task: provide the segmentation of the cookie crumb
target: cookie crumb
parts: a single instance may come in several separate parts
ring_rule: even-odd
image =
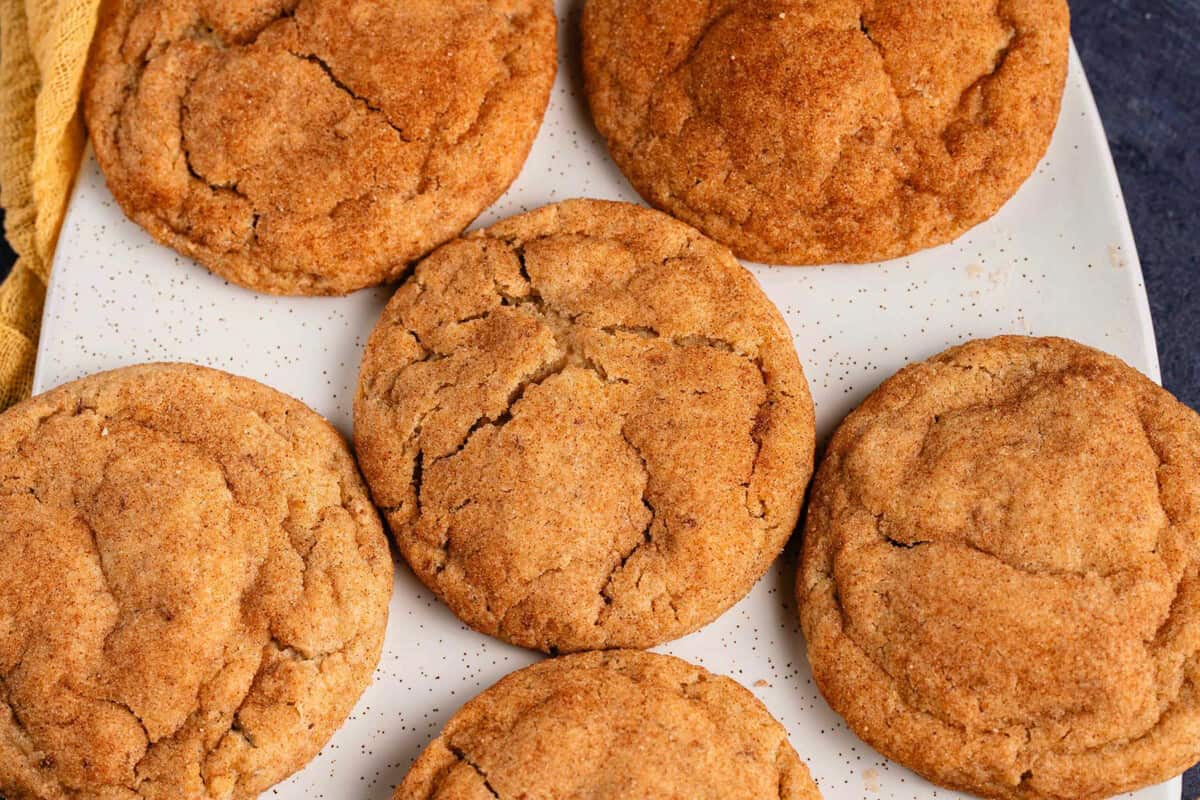
[[[1108,250],[1110,262],[1115,269],[1125,269],[1128,265],[1128,261],[1120,244],[1110,244]]]

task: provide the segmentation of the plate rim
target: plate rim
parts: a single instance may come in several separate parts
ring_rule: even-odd
[[[1100,113],[1081,58],[1072,38],[1069,45],[1069,65],[1067,79],[1078,81],[1085,113],[1087,133],[1101,155],[1099,162],[1100,176],[1110,191],[1119,211],[1113,232],[1127,261],[1126,279],[1133,294],[1134,308],[1141,334],[1140,354],[1147,366],[1146,375],[1161,385],[1161,368],[1148,293],[1124,194]],[[57,248],[47,284],[33,377],[33,390],[36,395],[52,387],[45,386],[50,360],[46,355],[49,350],[48,342],[57,338],[44,335],[61,317],[57,313],[64,298],[56,291],[63,249]],[[95,160],[90,138],[86,142],[69,195],[67,208],[60,230],[60,235],[72,229],[72,224],[85,212],[82,205],[76,202],[83,185],[78,176]],[[1178,798],[1182,792],[1182,775],[1146,789],[1157,788]],[[877,267],[883,270],[888,261]],[[569,23],[560,19],[560,25]]]

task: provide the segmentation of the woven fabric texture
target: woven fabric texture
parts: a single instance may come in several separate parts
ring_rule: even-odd
[[[19,258],[0,289],[0,411],[28,395],[31,385],[37,336],[53,252],[85,140],[78,108],[83,75],[98,13],[99,0],[0,0],[0,201],[5,211],[5,234]]]

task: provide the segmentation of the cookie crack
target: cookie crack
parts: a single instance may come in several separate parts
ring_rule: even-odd
[[[1004,65],[1016,36],[1016,29],[1012,22],[997,15],[998,19],[1006,26],[1005,40],[993,56],[991,67],[977,78],[965,89],[960,93],[957,104],[960,109],[966,100],[977,89],[988,83]],[[889,84],[892,94],[900,109],[902,119],[907,123],[908,117],[903,97],[897,85],[895,76],[889,66],[884,47],[871,35],[870,26],[861,12],[858,18],[858,27],[863,36],[878,54],[881,62],[881,69]],[[955,122],[953,117],[939,128],[938,137],[945,143]],[[896,175],[897,179],[914,191],[918,191],[911,183],[911,175]],[[923,188],[920,193],[939,196],[943,193]]]
[[[623,426],[620,433],[622,439],[641,463],[644,479],[641,497],[641,502],[650,515],[642,531],[642,538],[629,550],[622,555],[610,571],[599,591],[603,604],[598,610],[593,626],[601,626],[606,623],[615,599],[612,586],[615,579],[625,568],[628,561],[643,548],[649,546],[656,546],[652,533],[654,524],[658,517],[657,511],[649,498],[649,489],[651,474],[647,460],[639,448],[629,437]]]
[[[690,66],[703,42],[713,28],[737,10],[736,4],[731,4],[723,11],[714,15],[714,7],[716,0],[708,0],[707,7],[704,16],[707,20],[686,47],[679,61],[663,76],[656,81],[647,102],[643,103],[641,126],[646,131],[650,129],[649,120],[654,107],[660,99],[662,87],[669,82],[679,77],[682,72]]]
[[[169,737],[160,737],[156,739],[151,735],[141,715],[138,714],[130,704],[122,700],[109,697],[89,697],[85,695],[81,695],[88,699],[109,704],[127,713],[138,725],[141,729],[142,733],[146,740],[146,752],[149,752],[150,747],[163,739]],[[136,777],[136,768],[141,764],[141,758],[135,766],[134,773]]]
[[[1180,524],[1171,513],[1163,499],[1164,491],[1162,480],[1162,470],[1170,463],[1165,455],[1156,444],[1150,432],[1149,425],[1143,413],[1138,413],[1139,424],[1149,449],[1154,455],[1157,462],[1155,469],[1156,495],[1157,501],[1167,523],[1159,534],[1159,548],[1161,549],[1163,535],[1169,530]],[[1153,634],[1145,640],[1147,644],[1154,645],[1156,650],[1160,645],[1159,640],[1175,616],[1184,582],[1189,576],[1189,571],[1195,571],[1194,561],[1181,571],[1179,579],[1175,581],[1172,598],[1167,614]]]
[[[564,352],[557,358],[521,379],[509,393],[504,410],[494,416],[482,415],[473,422],[458,445],[451,452],[429,458],[431,465],[453,459],[462,453],[482,430],[489,429],[498,434],[513,418],[515,406],[519,404],[529,390],[564,372],[570,366],[568,354]],[[421,514],[420,495],[426,458],[424,448],[419,446],[411,482],[417,494],[415,519]],[[445,528],[442,532],[438,546],[444,555],[436,570],[437,575],[443,572],[450,559],[450,524],[447,518]],[[419,426],[409,438],[417,438],[420,434]]]
[[[453,451],[433,458],[434,463],[454,458],[469,446],[474,437],[481,429],[490,427],[497,432],[513,419],[514,408],[524,397],[531,388],[537,387],[568,369],[571,365],[568,353],[563,353],[560,357],[523,378],[518,383],[509,393],[505,407],[500,413],[494,416],[482,415],[471,425],[461,442]]]
[[[882,46],[872,35],[863,15],[860,13],[858,20],[859,31],[879,56],[882,71],[887,80],[893,96],[901,110],[902,117],[904,115],[904,107],[893,75],[888,66],[885,52]]]
[[[267,659],[265,654],[268,648],[264,646],[260,651],[259,662],[244,694],[230,713],[228,727],[215,740],[212,746],[206,749],[198,764],[201,777],[206,787],[209,788],[210,781],[205,775],[209,763],[225,742],[231,737],[240,738],[250,749],[257,749],[258,745],[253,736],[244,726],[240,716],[247,704],[254,695],[255,688],[267,668]],[[235,782],[240,782],[245,774],[243,769],[235,767]],[[275,641],[273,635],[270,641]]]
[[[1169,461],[1154,440],[1144,415],[1139,412],[1138,419],[1140,428],[1147,445],[1157,461],[1155,472],[1157,502],[1164,516],[1168,522],[1168,526],[1174,526],[1179,524],[1166,505],[1163,500],[1164,492],[1161,473],[1164,467],[1169,466]]]
[[[1012,23],[1002,19],[1007,24],[1005,42],[1000,46],[994,55],[992,67],[978,78],[960,95],[959,102],[960,107],[967,98],[978,89],[980,89],[989,82],[1003,67],[1006,62],[1017,36],[1015,28]],[[951,125],[948,124],[941,132],[943,139],[947,134]]]
[[[506,88],[513,81],[515,74],[514,64],[520,52],[518,44],[509,43],[500,62],[504,68],[503,72],[496,75],[489,84],[470,122],[464,131],[452,140],[446,143],[451,147],[455,147],[476,133],[484,116],[485,111],[494,100],[498,92]],[[513,20],[508,20],[510,27],[509,35],[512,36]],[[439,124],[444,116],[444,112],[439,119]],[[426,174],[427,170],[423,168],[422,175]],[[493,41],[500,36],[491,37]]]
[[[623,334],[664,341],[675,347],[682,348],[703,347],[731,354],[751,363],[757,370],[764,386],[770,395],[770,382],[763,359],[759,353],[747,351],[735,342],[725,338],[702,334],[672,335],[663,333],[652,326],[640,325],[612,324],[595,329],[611,336]]]
[[[517,54],[516,51],[509,51],[505,56],[502,62],[507,70],[502,77],[497,78],[485,92],[479,107],[467,128],[460,134],[447,144],[451,147],[456,147],[477,133],[484,118],[485,111],[494,100],[498,93],[505,89],[512,80],[514,72],[511,63]],[[428,158],[422,171],[423,178],[427,178],[429,159]],[[435,151],[432,147],[431,154]]]
[[[569,557],[560,565],[545,569],[526,582],[527,589],[520,598],[511,603],[501,612],[492,612],[497,621],[496,629],[504,631],[508,628],[509,618],[526,602],[532,597],[546,577],[561,573],[570,568],[575,561],[575,557]]]
[[[7,675],[0,675],[0,701],[8,708],[10,717],[19,740],[19,744],[26,752],[26,756],[31,756],[38,751],[34,737],[19,713],[17,706],[13,701]]]
[[[759,497],[758,508],[752,507],[750,492],[754,477],[757,473],[759,459],[762,449],[763,428],[768,424],[762,412],[772,407],[775,401],[766,367],[760,354],[747,351],[730,340],[709,335],[694,334],[681,336],[665,335],[651,326],[609,325],[599,328],[603,332],[612,336],[625,334],[667,341],[674,347],[705,347],[732,354],[752,364],[759,373],[765,394],[756,409],[751,426],[750,436],[755,448],[749,475],[743,485],[745,492],[744,503],[748,514],[753,518],[765,521],[766,513],[765,505]],[[777,523],[768,527],[778,527]]]
[[[764,385],[765,395],[763,400],[759,404],[752,422],[750,433],[750,438],[754,445],[754,454],[751,460],[750,470],[746,480],[743,485],[745,491],[744,501],[747,511],[751,517],[766,522],[766,504],[761,496],[757,498],[757,508],[751,506],[751,490],[755,477],[758,473],[758,467],[763,447],[764,431],[769,426],[770,414],[764,415],[764,411],[773,408],[774,404],[770,391],[767,387],[765,371],[761,362],[757,362]],[[768,523],[768,528],[772,528],[777,526]]]
[[[108,110],[108,118],[113,119],[125,117],[130,100],[138,94],[145,72],[149,65],[183,40],[196,41],[212,50],[223,51],[231,46],[218,35],[210,24],[200,17],[183,35],[157,45],[152,41],[131,61],[125,61],[125,66],[132,70],[121,89],[121,99]],[[216,183],[203,176],[193,163],[184,132],[184,117],[188,112],[187,97],[199,73],[198,69],[189,75],[179,96],[180,110],[178,122],[180,153],[189,176],[215,193],[226,191],[244,200],[253,208],[253,200],[238,190],[236,182],[225,184]],[[287,7],[266,22],[256,31],[248,46],[252,46],[264,31],[282,19],[292,16],[295,7]],[[154,214],[161,222],[178,235],[190,236],[192,227],[190,223],[182,226],[168,215]],[[120,158],[125,161],[126,153],[122,140],[120,124],[112,127],[112,143]],[[254,210],[251,223],[251,241],[257,241],[257,230],[261,215]]]
[[[226,735],[240,737],[252,749],[258,749],[259,746],[255,740],[254,736],[245,728],[240,718],[239,714],[235,714],[234,719],[229,728]]]
[[[779,800],[784,800],[786,788],[786,780],[790,771],[788,757],[790,747],[787,735],[785,731],[776,749],[775,756],[772,763],[778,773],[777,792]]]
[[[96,560],[98,570],[106,592],[116,606],[118,618],[114,627],[107,632],[101,644],[101,652],[107,651],[112,637],[123,628],[123,619],[127,615],[113,589],[114,584],[108,573],[97,533],[86,514],[77,512],[74,517],[86,530],[90,539]]]
[[[74,405],[67,407],[59,406],[38,417],[35,421],[32,429],[19,440],[14,449],[17,453],[29,447],[40,434],[44,426],[57,419],[63,418],[70,419],[81,416],[85,413],[90,412],[94,414],[98,413],[98,409],[93,405],[88,405],[83,397],[76,397]]]
[[[1084,578],[1091,576],[1106,580],[1137,569],[1137,566],[1125,567],[1105,572],[1090,570],[1081,571],[1069,569],[1037,568],[1013,562],[1007,558],[982,546],[970,538],[950,539],[929,539],[907,540],[898,538],[884,531],[886,514],[878,513],[874,515],[877,532],[880,540],[895,549],[910,550],[932,546],[938,546],[961,549],[976,553],[996,562],[1009,569],[1025,575],[1041,577]]]
[[[452,140],[444,140],[445,145],[453,149],[478,131],[485,110],[499,92],[513,83],[515,72],[513,64],[520,51],[519,44],[506,47],[501,62],[505,69],[505,73],[492,79],[471,120],[466,129]],[[432,184],[434,189],[440,189],[440,179],[431,173],[431,168],[434,157],[438,154],[436,132],[443,129],[445,120],[452,104],[448,102],[439,112],[432,129],[435,135],[428,140],[428,147],[418,171],[420,178],[416,194],[427,194]],[[517,20],[526,20],[528,15],[506,15],[502,15],[508,26],[508,32],[511,37],[517,29]],[[500,34],[495,34],[490,41],[494,41]]]
[[[185,120],[190,111],[187,100],[196,78],[194,73],[189,78],[180,97],[180,106],[178,122],[180,151],[185,168],[192,179],[206,187],[215,194],[226,192],[239,198],[249,205],[251,210],[250,240],[242,245],[242,250],[251,247],[258,239],[258,228],[262,216],[255,207],[253,200],[239,189],[236,181],[224,184],[214,182],[201,174],[194,164],[187,142],[185,130]],[[163,218],[163,222],[178,233],[190,236],[192,231],[191,217],[181,231],[173,220]]]
[[[448,750],[457,758],[460,763],[464,764],[475,772],[481,780],[484,788],[489,792],[491,796],[497,800],[501,800],[501,796],[498,792],[491,784],[487,773],[467,754],[465,750],[452,743],[447,741],[446,745]]]
[[[404,132],[381,107],[356,92],[347,84],[337,76],[327,61],[316,54],[311,52],[298,52],[289,50],[288,53],[299,59],[316,65],[334,86],[354,101],[363,105],[370,111],[376,114],[406,143],[412,143],[416,141]]]
[[[414,494],[415,516],[419,518],[421,514],[421,494],[423,486],[424,460],[424,449],[418,449],[415,457],[412,478],[412,484],[414,488]]]

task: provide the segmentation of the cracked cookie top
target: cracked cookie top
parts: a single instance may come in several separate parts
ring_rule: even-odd
[[[1061,0],[588,0],[583,15],[583,56],[587,90],[595,120],[619,166],[646,199],[731,247],[740,257],[775,263],[815,264],[882,260],[946,242],[994,214],[1033,170],[1046,149],[1057,119],[1068,59],[1068,9]]]
[[[457,234],[498,197],[518,174],[541,122],[556,68],[556,23],[551,0],[109,0],[93,56],[85,110],[96,154],[113,194],[127,214],[159,240],[192,257],[222,277],[252,289],[279,294],[340,294],[400,277],[410,263]]]
[[[787,326],[751,276],[726,249],[663,214],[620,202],[573,201],[521,215],[447,245],[424,260],[388,305],[366,348],[355,406],[355,447],[377,505],[382,506],[398,545],[418,576],[470,626],[523,646],[551,651],[650,646],[682,635],[712,620],[744,595],[778,555],[795,524],[813,459],[813,405]]]
[[[464,800],[468,798],[583,797],[599,800],[626,798],[722,798],[728,800],[820,800],[820,794],[781,726],[751,693],[731,680],[669,656],[633,651],[606,651],[553,658],[509,675],[459,710],[411,768],[393,800]]]
[[[94,375],[18,405],[0,416],[0,796],[15,800],[252,799],[308,762],[345,718],[369,681],[381,650],[393,575],[386,539],[346,444],[328,423],[302,404],[253,381],[190,365],[148,365]]]
[[[838,429],[821,464],[807,517],[798,597],[814,677],[828,701],[868,743],[940,784],[994,798],[1101,798],[1165,780],[1200,760],[1200,417],[1120,360],[1068,340],[1004,337],[970,343],[904,370],[884,383]]]

